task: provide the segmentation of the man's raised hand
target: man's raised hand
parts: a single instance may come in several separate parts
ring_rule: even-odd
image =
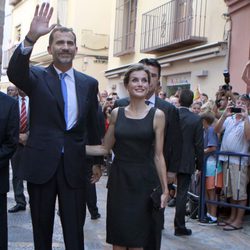
[[[27,35],[28,39],[34,42],[35,43],[39,38],[40,37],[49,33],[56,25],[56,24],[49,26],[49,23],[53,13],[53,7],[50,7],[50,5],[51,4],[43,2],[45,3],[42,3],[41,8],[38,4],[36,7],[33,19],[30,26],[30,29]]]

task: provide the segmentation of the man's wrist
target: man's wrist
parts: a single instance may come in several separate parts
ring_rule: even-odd
[[[28,37],[28,35],[25,36],[25,41],[26,41],[31,45],[33,45],[37,42]]]

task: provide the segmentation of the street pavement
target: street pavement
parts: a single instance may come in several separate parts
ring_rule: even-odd
[[[221,227],[215,226],[199,225],[198,221],[187,218],[187,227],[192,229],[194,235],[179,237],[174,236],[173,220],[175,208],[167,208],[165,211],[165,229],[163,230],[162,245],[161,250],[201,250],[219,250],[223,249],[232,250],[245,250],[249,249],[250,243],[250,216],[245,216],[244,225],[244,229],[230,232],[223,231]],[[91,220],[88,211],[84,228],[85,236],[85,250],[110,250],[111,246],[105,243],[106,199],[106,187],[107,177],[103,176],[97,185],[99,211],[101,214],[101,218],[97,220]],[[9,250],[33,250],[32,226],[31,223],[29,206],[28,205],[26,211],[19,212],[14,214],[8,214],[9,232]],[[60,219],[56,213],[58,209],[56,207],[55,216],[55,222],[53,238],[53,250],[63,250],[64,248]],[[9,208],[15,205],[12,187],[8,195],[8,208]],[[28,197],[26,190],[25,192],[26,197]]]

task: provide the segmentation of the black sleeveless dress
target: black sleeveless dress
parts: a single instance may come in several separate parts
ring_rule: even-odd
[[[150,226],[152,218],[152,203],[150,199],[150,195],[156,184],[155,179],[156,171],[153,162],[152,150],[154,139],[153,121],[156,108],[151,108],[146,117],[139,119],[132,119],[125,117],[125,108],[119,108],[115,128],[115,135],[116,141],[113,149],[115,156],[112,164],[108,182],[107,215],[107,242],[114,245],[133,247],[141,247],[145,246],[149,235]]]

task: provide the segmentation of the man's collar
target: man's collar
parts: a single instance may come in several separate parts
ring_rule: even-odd
[[[181,109],[182,108],[190,111],[190,108],[189,107],[181,106],[178,108]]]
[[[70,68],[68,71],[64,72],[63,72],[57,68],[53,65],[53,66],[59,76],[60,73],[66,73],[70,78],[74,79],[74,72],[73,68]]]
[[[154,93],[148,100],[147,98],[148,101],[154,105],[155,105],[155,102],[156,96]]]

